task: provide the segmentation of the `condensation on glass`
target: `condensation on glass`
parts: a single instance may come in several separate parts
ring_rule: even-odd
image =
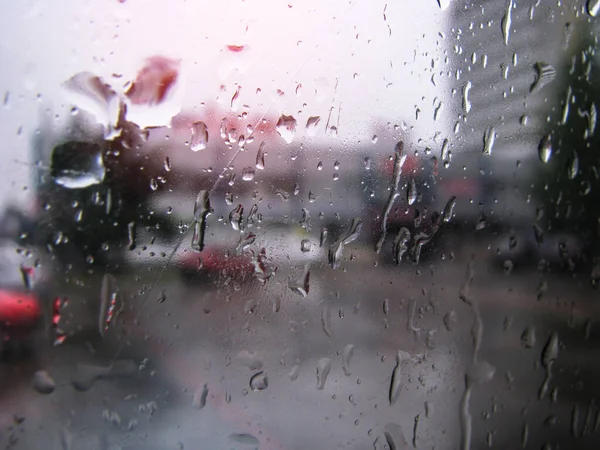
[[[68,1],[57,6],[28,0],[3,6],[0,16],[0,127],[3,135],[0,206],[0,446],[13,449],[363,449],[595,449],[600,447],[600,393],[597,382],[600,261],[600,183],[597,129],[600,1],[432,0],[409,2],[343,0],[278,2],[233,0],[218,5],[210,2]]]

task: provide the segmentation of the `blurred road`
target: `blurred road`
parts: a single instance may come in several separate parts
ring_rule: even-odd
[[[63,344],[53,347],[42,338],[33,355],[0,365],[0,443],[8,448],[106,449],[222,449],[383,448],[386,424],[398,424],[409,447],[445,449],[459,448],[461,432],[459,409],[465,386],[464,378],[472,359],[474,310],[462,297],[479,301],[483,330],[479,357],[495,367],[493,379],[473,386],[470,402],[472,421],[472,448],[518,448],[527,425],[527,448],[540,448],[545,441],[560,444],[560,448],[597,448],[598,373],[597,346],[600,335],[594,323],[600,312],[586,277],[576,279],[517,269],[505,276],[493,264],[489,250],[461,241],[461,249],[446,243],[438,249],[447,257],[426,260],[419,265],[375,266],[375,255],[368,249],[348,246],[342,266],[335,271],[321,261],[311,265],[309,294],[305,298],[288,289],[288,279],[302,273],[302,265],[282,265],[274,277],[266,283],[184,284],[174,272],[167,271],[160,285],[148,293],[157,271],[115,275],[127,306],[103,340],[96,331],[100,278],[94,275],[56,288],[70,300],[62,311],[61,324],[69,336]],[[132,359],[137,369],[128,375],[97,380],[87,392],[80,392],[71,385],[79,364],[109,365],[118,350],[117,359]],[[546,376],[542,354],[551,333],[556,331],[560,344],[545,397],[539,401],[539,392]],[[53,394],[43,395],[32,388],[33,372],[46,369],[57,385]],[[400,365],[400,392],[390,406],[390,387],[398,350],[410,354]],[[330,369],[322,390],[317,388],[317,366],[325,364],[330,359]],[[354,346],[345,372],[343,366],[343,354],[348,345]],[[525,346],[521,335],[527,326],[533,329]],[[252,376],[263,371],[262,384],[250,383]],[[468,269],[471,253],[475,255],[471,283]]]

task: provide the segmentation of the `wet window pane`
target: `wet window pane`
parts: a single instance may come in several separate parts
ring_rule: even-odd
[[[598,284],[600,280],[600,185],[597,125],[599,0],[550,2],[432,0],[409,2],[344,0],[275,2],[260,0],[144,2],[136,0],[67,1],[54,5],[29,0],[2,6],[0,17],[0,127],[3,137],[0,206],[0,447],[15,449],[366,449],[596,449],[600,444],[600,393],[598,389]]]

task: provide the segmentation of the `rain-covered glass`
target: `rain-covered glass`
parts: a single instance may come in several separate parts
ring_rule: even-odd
[[[600,1],[334,0],[229,0],[223,1],[66,0],[59,2],[24,0],[0,5],[0,135],[0,447],[8,449],[108,450],[229,449],[249,450],[338,449],[600,449],[600,140],[596,114],[600,103]]]

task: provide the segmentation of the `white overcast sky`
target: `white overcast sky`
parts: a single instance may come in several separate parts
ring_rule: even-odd
[[[28,184],[29,140],[38,123],[40,105],[52,105],[53,113],[65,118],[69,108],[60,84],[76,73],[87,70],[116,82],[112,74],[123,74],[120,83],[134,78],[147,56],[160,55],[180,59],[184,70],[182,109],[189,111],[218,97],[221,84],[228,92],[220,97],[230,98],[239,83],[241,87],[241,103],[263,112],[267,109],[277,115],[302,113],[298,123],[313,115],[326,116],[331,106],[342,108],[339,131],[340,138],[349,142],[370,138],[375,120],[404,121],[415,128],[414,134],[431,138],[437,131],[446,132],[444,119],[433,122],[433,102],[445,89],[431,83],[431,60],[436,59],[436,71],[445,70],[443,53],[451,45],[438,34],[447,32],[443,25],[449,11],[442,11],[435,0],[386,2],[381,0],[296,0],[166,1],[128,0],[122,3],[117,0],[64,0],[55,2],[23,0],[18,2],[5,2],[0,8],[0,94],[9,93],[8,105],[0,109],[0,130],[3,136],[2,173],[8,187],[0,196],[0,203],[20,197],[23,186]],[[223,50],[225,45],[243,45],[248,48],[240,55]],[[415,121],[416,105],[424,113]],[[286,93],[281,98],[276,95],[278,88]],[[298,96],[295,92],[298,82],[302,85]],[[256,95],[256,88],[263,90],[261,96]]]

